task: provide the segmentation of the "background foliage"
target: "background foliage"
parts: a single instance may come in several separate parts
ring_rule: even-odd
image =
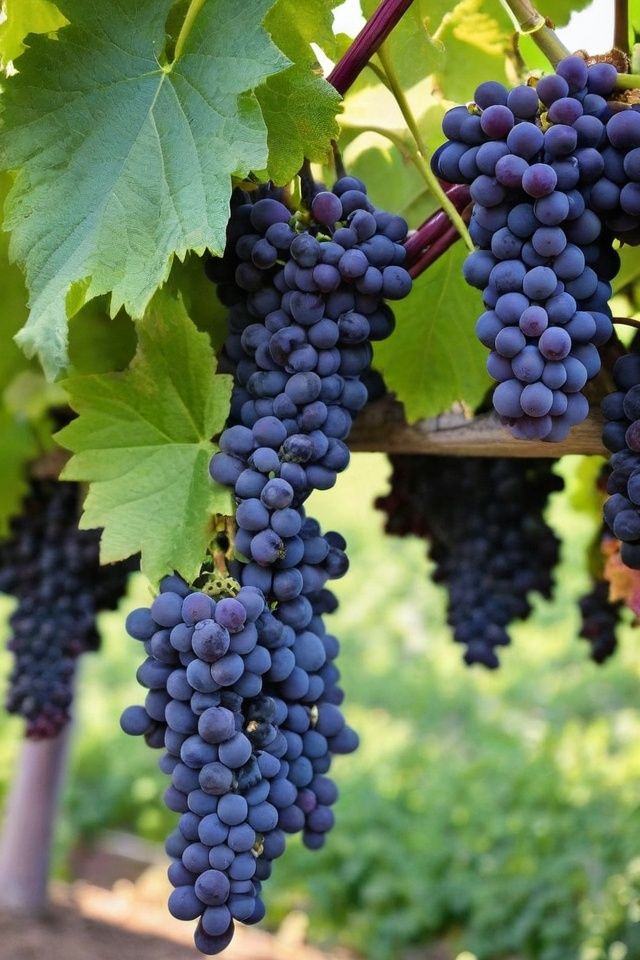
[[[347,694],[347,714],[363,739],[359,753],[334,765],[341,792],[335,829],[325,850],[311,854],[293,840],[268,887],[270,923],[275,923],[294,907],[309,912],[313,937],[357,947],[368,960],[388,960],[412,945],[444,939],[454,955],[465,950],[484,960],[516,955],[532,960],[624,960],[640,952],[640,827],[637,785],[640,774],[640,719],[636,710],[640,667],[635,630],[624,628],[620,653],[602,669],[587,661],[587,643],[577,640],[576,598],[587,584],[583,550],[594,528],[587,514],[575,513],[564,495],[555,499],[551,517],[565,538],[557,601],[538,604],[532,621],[517,627],[498,674],[464,668],[444,622],[444,596],[430,582],[423,543],[386,538],[370,501],[387,487],[388,465],[381,455],[358,455],[336,490],[317,496],[311,510],[327,525],[346,532],[352,564],[347,579],[338,583],[341,605],[332,625],[342,642],[341,667]],[[175,819],[160,801],[163,785],[154,754],[140,741],[124,743],[116,721],[121,708],[140,699],[134,676],[139,646],[122,635],[125,610],[149,596],[143,578],[136,577],[125,607],[103,616],[104,652],[84,659],[72,768],[59,840],[58,869],[64,871],[67,851],[81,839],[98,839],[105,828],[127,829],[160,843]],[[2,718],[0,729],[0,771],[5,791],[18,745],[19,723]],[[562,468],[571,475],[581,461],[574,459]]]
[[[69,473],[94,482],[87,522],[105,522],[109,556],[138,550],[152,510],[156,544],[175,526],[200,532],[172,556],[160,548],[144,562],[153,579],[173,564],[187,570],[201,546],[213,501],[199,481],[186,501],[157,495],[168,484],[167,463],[201,472],[229,385],[214,373],[214,353],[224,336],[223,311],[203,273],[201,253],[222,248],[229,191],[249,170],[282,183],[294,175],[305,153],[329,181],[328,145],[338,129],[348,168],[367,181],[373,199],[418,225],[440,204],[419,173],[404,119],[378,72],[365,71],[341,106],[316,69],[316,55],[336,59],[348,40],[331,29],[335,0],[260,0],[243,19],[240,40],[230,30],[237,3],[204,0],[200,24],[179,44],[187,3],[6,0],[0,32],[0,57],[11,75],[4,79],[0,189],[12,234],[0,233],[0,275],[2,286],[0,373],[0,533],[21,499],[24,463],[52,444],[49,408],[72,398],[81,415],[67,442],[79,455]],[[586,585],[585,552],[594,524],[559,497],[552,513],[565,538],[558,596],[518,630],[499,675],[465,670],[445,628],[443,597],[429,582],[423,544],[388,540],[367,503],[385,486],[385,458],[359,456],[333,492],[315,498],[314,513],[349,536],[353,569],[338,588],[343,606],[336,617],[350,719],[362,734],[362,750],[335,768],[342,790],[337,827],[326,850],[312,856],[294,841],[268,892],[272,922],[296,906],[309,911],[315,937],[354,946],[372,960],[386,960],[412,945],[440,939],[483,960],[519,955],[532,960],[624,960],[640,956],[640,877],[638,663],[633,632],[626,628],[622,653],[600,670],[586,660],[586,644],[577,642],[576,598]],[[58,870],[64,872],[69,848],[107,828],[124,828],[159,842],[175,819],[163,806],[155,756],[141,743],[123,743],[116,719],[122,707],[136,700],[137,645],[123,637],[124,608],[147,600],[148,588],[140,576],[121,610],[103,616],[104,650],[84,663],[73,763],[59,841]],[[439,145],[442,113],[489,77],[516,82],[526,69],[546,66],[530,38],[516,45],[510,23],[497,0],[417,0],[389,44],[389,54],[429,151]],[[489,386],[482,349],[471,336],[480,298],[462,282],[460,244],[417,282],[411,298],[398,306],[395,337],[377,347],[376,362],[412,420],[439,413],[456,401],[477,406]],[[110,503],[101,498],[112,435],[119,435],[133,462],[140,456],[139,424],[96,423],[92,391],[110,389],[119,401],[138,383],[137,403],[151,383],[176,388],[161,358],[146,350],[155,321],[171,343],[190,343],[193,377],[173,429],[148,472],[147,496],[123,519],[120,493]],[[639,254],[625,250],[613,313],[638,316]],[[0,789],[4,794],[18,754],[20,723],[0,718]],[[584,1],[556,0],[540,7],[562,25]],[[21,344],[40,357],[53,386],[10,340],[22,326]],[[575,504],[594,473],[575,473]],[[612,18],[601,28],[601,49],[609,46]],[[221,52],[244,58],[221,71]],[[640,26],[640,3],[632,0],[632,25]],[[190,85],[211,94],[200,100]]]

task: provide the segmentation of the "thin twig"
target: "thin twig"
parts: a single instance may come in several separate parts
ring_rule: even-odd
[[[431,169],[429,153],[409,104],[390,57],[383,43],[378,52],[378,56],[388,80],[391,90],[416,144],[417,154],[414,160],[425,180],[465,242],[469,249],[473,250],[474,246],[464,222],[454,205],[449,199],[436,176]]]
[[[614,324],[625,325],[640,329],[640,321],[633,318],[623,317],[614,317],[612,321]]]
[[[628,0],[615,0],[614,35],[613,43],[615,48],[628,55],[629,53],[629,25]]]

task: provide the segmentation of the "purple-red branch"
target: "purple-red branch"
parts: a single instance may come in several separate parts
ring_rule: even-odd
[[[343,97],[360,73],[412,4],[413,0],[383,0],[353,42],[345,54],[326,78]],[[447,250],[459,237],[458,231],[451,223],[446,213],[441,209],[434,214],[406,240],[405,247],[407,254],[406,265],[413,277],[417,276]],[[470,202],[469,188],[465,186],[442,183],[449,198],[459,212],[463,211]]]
[[[409,266],[408,271],[413,280],[417,277],[441,256],[460,238],[457,229],[451,225]]]
[[[360,32],[345,54],[332,70],[327,79],[343,97],[369,60],[388,36],[414,0],[383,0]]]
[[[441,209],[435,213],[412,234],[408,238],[404,245],[407,252],[407,261],[410,263],[423,253],[425,248],[436,241],[451,225],[446,212]],[[447,196],[460,213],[470,203],[470,189],[464,185],[450,186],[446,190]]]

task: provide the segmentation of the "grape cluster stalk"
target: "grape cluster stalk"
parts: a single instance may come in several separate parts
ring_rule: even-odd
[[[78,530],[81,491],[76,483],[34,479],[19,515],[12,520],[10,535],[0,546],[0,591],[17,598],[17,606],[10,619],[11,632],[8,644],[13,660],[6,700],[6,709],[25,718],[27,737],[36,739],[54,737],[69,720],[76,658],[82,653],[99,649],[96,615],[101,610],[114,609],[125,592],[127,579],[135,564],[130,561],[99,567],[99,530]]]
[[[478,248],[465,262],[466,281],[482,290],[486,309],[477,322],[477,338],[491,350],[486,367],[498,384],[493,395],[494,408],[516,438],[560,441],[588,415],[589,405],[582,388],[601,370],[599,350],[611,337],[610,282],[619,270],[619,256],[612,246],[614,234],[629,242],[640,238],[640,148],[640,113],[626,103],[610,100],[618,74],[613,64],[588,65],[576,55],[559,62],[557,72],[509,90],[495,81],[480,84],[470,107],[455,107],[444,116],[443,130],[448,140],[434,155],[435,170],[446,181],[469,184],[474,205],[469,231]]]
[[[467,665],[478,663],[492,670],[499,666],[498,649],[511,643],[507,627],[515,620],[526,620],[532,609],[530,594],[536,592],[549,599],[553,586],[553,572],[558,560],[559,540],[543,518],[549,494],[562,488],[562,479],[553,473],[553,460],[393,455],[390,491],[375,503],[386,516],[386,533],[399,536],[415,535],[429,541],[429,555],[435,566],[433,580],[444,585],[448,594],[447,616],[455,641],[465,646],[464,660]]]
[[[181,818],[168,842],[171,913],[182,920],[198,919],[194,943],[205,954],[219,953],[232,939],[235,921],[258,922],[265,915],[260,886],[271,874],[272,862],[284,852],[287,833],[301,832],[307,848],[318,849],[332,826],[337,789],[327,776],[334,754],[352,752],[359,742],[339,711],[343,698],[335,661],[340,646],[322,620],[338,606],[326,583],[347,573],[346,543],[338,532],[324,532],[303,506],[311,491],[331,488],[350,460],[346,442],[353,419],[377,384],[371,373],[372,341],[390,335],[395,319],[383,299],[399,299],[409,292],[412,281],[404,267],[407,222],[373,207],[360,180],[344,176],[331,191],[317,188],[308,209],[292,212],[282,191],[267,189],[234,196],[225,256],[208,267],[230,315],[223,360],[235,376],[230,418],[210,467],[212,479],[232,489],[236,504],[233,560],[227,561],[227,575],[205,570],[200,582],[191,585],[174,576],[165,579],[151,607],[132,612],[127,624],[128,633],[143,642],[147,656],[137,676],[149,690],[144,706],[127,708],[121,720],[126,733],[143,735],[150,746],[166,748],[160,767],[173,778],[164,800]]]

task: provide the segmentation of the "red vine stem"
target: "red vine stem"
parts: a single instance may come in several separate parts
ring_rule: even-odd
[[[347,51],[328,76],[327,81],[343,96],[366,65],[368,61],[388,36],[411,5],[414,0],[383,0],[372,16],[359,33]]]
[[[449,228],[451,224],[449,218],[444,210],[440,209],[421,225],[414,233],[409,236],[404,245],[407,252],[407,261],[410,263],[422,255],[426,247],[432,244],[442,236]],[[449,186],[446,192],[448,197],[458,211],[462,211],[469,204],[470,198],[469,188],[464,185]]]
[[[438,239],[434,241],[420,257],[409,267],[408,272],[414,280],[441,256],[459,239],[459,235],[455,227],[450,226]]]

